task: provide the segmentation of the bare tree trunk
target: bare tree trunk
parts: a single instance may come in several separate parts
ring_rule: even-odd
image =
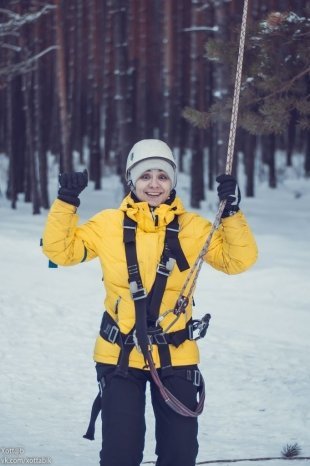
[[[296,128],[297,116],[296,111],[292,111],[291,114],[291,118],[288,126],[287,133],[287,144],[286,161],[286,165],[288,166],[292,166],[292,157],[295,144],[296,136]]]
[[[104,153],[103,157],[105,164],[109,164],[112,147],[112,141],[116,125],[115,119],[114,92],[114,77],[112,73],[114,66],[113,45],[112,41],[113,37],[113,31],[112,24],[113,18],[111,10],[112,10],[112,0],[107,0],[105,7],[104,17],[103,21],[105,32],[105,42],[103,62],[103,68],[104,72],[103,79],[103,114],[104,122],[103,120],[104,134]]]
[[[97,190],[101,189],[101,168],[100,133],[100,110],[99,87],[100,86],[99,71],[100,64],[98,54],[98,49],[99,45],[98,40],[98,21],[100,14],[96,0],[93,0],[89,8],[89,25],[90,29],[89,38],[89,79],[88,79],[90,88],[89,105],[90,112],[89,119],[90,127],[89,131],[90,165],[90,177],[95,183],[95,189]]]
[[[204,2],[201,0],[192,0],[192,20],[191,45],[190,89],[190,98],[189,103],[190,107],[204,109],[201,108],[202,102],[202,95],[205,91],[202,93],[203,78],[201,72],[201,60],[203,53],[203,47],[198,33],[200,32],[193,30],[200,26],[201,18],[204,12]],[[200,206],[200,201],[204,199],[204,166],[203,162],[204,156],[204,137],[203,130],[191,126],[190,133],[190,148],[192,152],[191,169],[191,206],[198,209]]]
[[[229,122],[221,121],[216,124],[215,146],[216,152],[216,173],[225,173],[229,131]],[[214,94],[216,94],[218,101],[224,100],[227,96],[231,94],[230,90],[229,67],[225,64],[217,63],[214,67],[215,78],[214,79]],[[215,18],[215,22],[218,28],[218,37],[220,37],[223,42],[228,42],[229,38],[228,19],[228,10],[229,6],[225,0],[219,0],[214,10]]]
[[[40,214],[40,200],[38,186],[39,185],[37,172],[38,168],[38,163],[37,154],[34,148],[33,132],[33,114],[30,103],[31,101],[30,97],[31,89],[31,73],[25,73],[22,75],[23,87],[23,92],[24,106],[26,125],[26,150],[28,155],[29,167],[29,186],[30,198],[32,202],[33,208],[33,214]]]
[[[90,179],[93,180],[93,169],[91,159],[91,146],[92,130],[93,94],[92,96],[93,89],[93,85],[94,73],[93,64],[94,58],[93,54],[94,50],[93,49],[94,24],[92,20],[92,11],[93,5],[92,7],[88,7],[85,12],[87,19],[84,32],[87,38],[86,49],[87,47],[86,64],[87,75],[86,77],[87,81],[87,85],[85,90],[86,100],[86,139],[87,151],[89,155],[90,173]]]
[[[13,141],[12,141],[14,156],[15,175],[16,190],[17,194],[25,192],[26,187],[25,182],[25,173],[27,170],[27,166],[26,159],[27,155],[25,149],[27,144],[26,141],[26,131],[25,114],[23,106],[23,99],[22,80],[20,75],[12,80],[13,86],[12,104],[13,124]],[[30,201],[30,191],[29,193],[29,203]]]
[[[244,157],[246,176],[247,176],[246,183],[246,196],[250,197],[254,197],[255,162],[256,137],[256,136],[244,131],[243,135],[244,139]]]
[[[25,201],[32,201],[33,214],[39,214],[41,202],[39,192],[38,167],[38,154],[35,150],[34,143],[34,120],[32,84],[32,71],[27,71],[22,73],[21,77],[22,85],[22,97],[25,120],[25,136],[26,134],[25,145],[26,159],[28,163],[26,163],[25,178],[26,185],[25,194]],[[29,28],[24,27],[19,34],[19,43],[21,50],[22,61],[26,62],[29,60],[30,52],[27,33]],[[18,13],[23,13],[23,5],[18,5]]]
[[[25,174],[27,165],[25,162],[25,118],[23,106],[23,97],[21,88],[22,86],[20,76],[15,76],[9,72],[6,78],[6,118],[5,122],[7,127],[5,134],[6,147],[9,158],[9,165],[8,182],[6,195],[11,201],[11,206],[14,210],[17,206],[17,197],[19,192],[24,192],[26,186],[25,179]],[[13,51],[15,47],[21,51],[21,37],[13,34],[11,43],[12,48],[8,47],[6,55],[6,63],[8,67],[15,64],[16,60],[20,60],[20,55],[16,55]],[[21,5],[17,4],[12,9],[14,13],[21,14]],[[30,202],[30,187],[28,190]]]
[[[114,73],[115,83],[115,93],[114,98],[115,102],[118,140],[117,150],[118,172],[121,176],[125,192],[127,188],[127,185],[124,176],[126,161],[129,150],[130,150],[129,134],[129,111],[127,103],[128,62],[127,37],[127,25],[126,4],[126,0],[117,0],[114,2],[115,8],[113,22],[113,30],[115,53],[115,69]]]
[[[162,106],[163,112],[161,126],[161,133],[164,140],[171,146],[172,140],[172,111],[171,106],[172,102],[173,78],[173,35],[173,0],[165,0],[164,4],[163,17],[163,52],[162,97],[163,101]]]
[[[208,151],[208,186],[209,190],[213,190],[214,186],[214,181],[216,166],[215,140],[214,135],[214,130],[213,126],[206,129],[206,140]],[[207,110],[211,107],[214,102],[213,94],[214,84],[214,70],[213,63],[209,59],[206,63],[205,82],[206,80],[206,108]],[[214,8],[213,4],[209,4],[206,11],[206,26],[213,29],[214,23]],[[214,33],[211,33],[211,37],[213,37]]]
[[[158,72],[158,69],[162,69],[162,45],[163,17],[162,12],[163,2],[150,2],[150,13],[151,17],[149,34],[150,38],[149,44],[150,48],[148,55],[147,80],[149,84],[148,109],[149,116],[152,133],[152,137],[160,137],[160,133],[162,112],[162,104],[161,73]]]
[[[75,37],[76,56],[75,61],[74,99],[73,129],[72,127],[73,141],[72,146],[79,154],[80,163],[83,163],[83,142],[82,119],[82,87],[83,57],[83,0],[78,0],[76,4],[76,25],[74,29]]]
[[[310,132],[308,131],[307,131],[306,135],[306,139],[305,156],[305,164],[304,162],[305,176],[308,178],[310,178]]]
[[[34,153],[38,161],[39,176],[38,177],[41,201],[43,208],[48,209],[49,207],[48,183],[47,168],[47,159],[45,150],[44,150],[42,141],[43,135],[43,123],[44,121],[42,111],[41,79],[41,63],[38,59],[35,64],[34,73],[34,127]],[[35,22],[35,38],[34,42],[36,55],[40,50],[40,40],[42,29],[42,20],[40,19]],[[35,8],[39,9],[40,5],[38,0],[35,0],[34,4]]]
[[[174,124],[175,129],[174,133],[174,143],[176,147],[181,148],[181,128],[182,122],[185,123],[183,118],[181,116],[183,107],[187,104],[183,94],[185,90],[182,86],[183,69],[182,62],[182,58],[184,54],[184,46],[185,40],[184,36],[186,35],[183,30],[183,24],[184,6],[183,1],[179,1],[176,6],[176,10],[174,15],[175,27],[175,37],[174,70],[173,76],[174,82],[174,110],[176,117]],[[181,161],[179,159],[179,171],[180,169]]]
[[[42,149],[46,156],[50,150],[54,154],[59,154],[61,150],[61,144],[59,140],[59,133],[54,131],[57,126],[58,128],[58,101],[56,87],[57,83],[56,78],[56,63],[56,51],[54,51],[50,54],[48,54],[44,57],[40,72],[40,82],[39,84],[41,96],[42,118],[41,130],[42,132]],[[51,44],[55,43],[55,39],[54,28],[50,28],[50,23],[55,18],[47,16],[42,18],[42,28],[44,31],[44,40],[47,44]]]
[[[69,146],[70,136],[70,131],[68,119],[67,97],[66,78],[65,55],[65,45],[63,31],[63,21],[62,0],[55,0],[55,17],[56,25],[55,23],[56,36],[57,52],[56,56],[57,62],[57,83],[59,104],[60,116],[60,129],[62,153],[62,158],[60,155],[60,161],[59,165],[60,169],[68,172],[72,171],[72,154]]]
[[[268,165],[269,169],[269,187],[272,188],[276,188],[277,186],[276,172],[275,159],[275,135],[273,134],[269,134],[271,135],[267,135],[262,138],[263,144],[263,161]]]
[[[9,177],[6,195],[11,201],[11,207],[16,210],[17,194],[16,180],[15,159],[15,152],[13,149],[13,113],[12,108],[13,92],[13,85],[11,77],[9,76],[7,81],[6,92],[6,128],[7,132],[6,136],[7,146],[7,154],[9,158]],[[9,58],[8,61],[10,64],[11,56],[11,52],[9,49],[7,52]]]
[[[65,44],[67,51],[67,59],[66,76],[67,80],[66,84],[67,94],[66,98],[67,104],[68,139],[69,151],[72,157],[74,138],[74,129],[73,125],[74,121],[74,111],[75,113],[74,104],[75,103],[74,96],[75,87],[74,85],[76,76],[75,75],[75,65],[76,61],[75,44],[75,30],[77,26],[75,12],[77,7],[73,2],[69,2],[65,5],[63,5],[65,16],[64,14],[66,27]]]
[[[6,134],[6,113],[7,112],[4,111],[0,112],[0,152],[4,154],[6,147],[6,140],[5,142]],[[7,82],[5,85],[3,82],[3,91],[5,92],[0,92],[0,108],[5,110],[6,106],[6,97],[7,97],[6,93],[6,89]],[[1,196],[1,192],[0,190],[0,194]]]
[[[6,194],[7,199],[10,199],[12,209],[16,209],[17,195],[15,174],[14,165],[13,138],[13,112],[12,108],[13,104],[12,102],[13,98],[13,89],[12,78],[9,74],[6,79],[5,88],[5,111],[0,113],[5,117],[5,121],[4,134],[7,134],[4,138],[6,151],[9,161],[8,181],[7,185]],[[7,48],[5,56],[6,59],[5,64],[9,68],[13,60],[13,49]]]
[[[148,86],[147,79],[147,51],[148,41],[147,18],[148,5],[144,0],[140,0],[138,3],[139,10],[138,11],[138,33],[138,59],[135,55],[136,71],[137,81],[135,93],[136,95],[136,119],[135,119],[137,131],[137,139],[142,139],[146,137],[147,133],[148,120],[147,97]],[[137,20],[133,23],[137,25]]]
[[[178,1],[178,8],[182,10],[180,12],[181,18],[177,26],[180,28],[180,33],[179,38],[182,40],[178,47],[178,68],[180,76],[180,85],[178,89],[178,93],[180,104],[180,114],[182,109],[189,104],[190,89],[191,57],[190,58],[191,42],[190,34],[187,29],[191,26],[192,18],[191,4],[188,2],[183,2],[183,6]],[[185,119],[181,117],[179,131],[178,145],[180,149],[179,152],[179,169],[182,173],[184,170],[184,158],[186,151],[190,144],[189,138],[190,136],[191,127]]]
[[[132,42],[136,42],[135,38],[136,34],[132,38],[134,29],[137,28],[138,18],[134,16],[136,12],[136,6],[135,2],[130,2],[126,10],[126,24],[127,28],[126,51],[127,57],[126,98],[127,116],[128,138],[128,146],[132,147],[133,140],[136,140],[137,129],[134,123],[136,115],[136,104],[137,96],[136,98],[137,89],[136,82],[137,74],[137,70],[135,65],[130,58],[130,41],[135,40]],[[139,90],[143,93],[143,89]]]
[[[127,47],[128,65],[129,69],[127,87],[127,92],[130,97],[131,104],[130,105],[130,117],[132,124],[133,131],[131,135],[134,141],[139,137],[138,134],[140,125],[146,123],[138,121],[137,113],[139,101],[138,102],[139,96],[145,92],[145,88],[138,90],[139,66],[139,41],[140,19],[140,14],[139,10],[140,6],[140,1],[138,0],[134,2],[129,2],[127,9]]]

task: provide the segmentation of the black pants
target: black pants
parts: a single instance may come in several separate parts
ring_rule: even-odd
[[[158,458],[155,466],[194,466],[198,451],[198,423],[197,418],[184,417],[174,412],[163,400],[148,371],[130,368],[127,378],[113,374],[115,366],[103,364],[96,364],[98,382],[102,378],[103,384],[101,401],[102,431],[102,449],[100,453],[100,466],[139,466],[143,460],[144,441],[146,428],[145,419],[145,399],[146,383],[150,382],[152,403],[155,416],[156,430],[156,453]],[[197,366],[185,366],[181,368],[174,368],[174,374],[164,378],[164,383],[171,393],[192,410],[196,408],[198,387],[184,375],[189,371],[197,370]]]

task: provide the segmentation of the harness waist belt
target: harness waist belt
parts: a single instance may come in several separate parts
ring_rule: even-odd
[[[111,343],[117,343],[120,347],[124,346],[134,346],[136,342],[134,335],[134,331],[132,331],[127,334],[121,332],[117,324],[107,311],[104,311],[100,329],[100,336],[105,340]],[[186,328],[178,331],[167,333],[162,333],[162,328],[149,327],[147,332],[150,344],[165,345],[170,344],[177,347],[186,340],[191,339],[191,328],[192,320],[187,321]]]

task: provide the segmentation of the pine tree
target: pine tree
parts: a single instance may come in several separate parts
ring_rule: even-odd
[[[310,108],[309,93],[310,63],[307,39],[310,33],[310,19],[304,16],[300,16],[293,12],[281,13],[275,12],[269,14],[267,19],[253,23],[247,35],[242,85],[239,112],[238,125],[253,135],[275,135],[285,133],[293,128],[303,131],[306,139],[306,132],[310,130]],[[200,127],[208,127],[212,122],[221,121],[229,121],[231,116],[232,98],[228,98],[212,105],[207,113],[202,113],[192,108],[185,111],[185,117],[193,124]],[[233,85],[237,57],[238,33],[235,40],[229,43],[216,40],[209,40],[206,46],[208,59],[230,64],[231,69],[231,81]]]
[[[265,161],[269,166],[270,175],[269,183],[271,187],[276,187],[276,176],[273,169],[275,145],[275,137],[280,134],[285,134],[288,140],[287,147],[287,164],[291,163],[294,139],[296,130],[304,134],[306,140],[306,132],[310,130],[310,102],[309,98],[310,64],[308,41],[310,30],[310,19],[304,16],[300,16],[293,12],[273,12],[268,15],[266,19],[254,22],[249,29],[247,35],[242,85],[239,110],[238,125],[251,135],[261,135],[268,143],[269,152]],[[228,122],[231,117],[232,100],[230,96],[225,99],[213,104],[206,113],[200,112],[193,108],[186,108],[184,115],[195,126],[206,128],[216,121]],[[229,43],[214,39],[208,41],[206,47],[208,59],[214,60],[229,64],[231,70],[230,79],[233,86],[238,48],[238,33],[235,40]],[[254,191],[249,185],[249,193]]]

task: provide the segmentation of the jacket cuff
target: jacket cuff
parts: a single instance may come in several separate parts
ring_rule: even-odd
[[[77,209],[77,207],[72,204],[66,202],[58,198],[56,198],[51,207],[51,209],[61,209],[62,212],[71,213],[76,213]]]
[[[78,197],[74,196],[67,195],[61,194],[59,194],[58,197],[58,199],[62,200],[62,201],[75,206],[75,207],[79,207],[80,203],[80,199]]]
[[[222,217],[220,218],[225,218],[230,217],[234,215],[240,210],[239,207],[237,207],[228,209],[225,208],[222,214]]]

